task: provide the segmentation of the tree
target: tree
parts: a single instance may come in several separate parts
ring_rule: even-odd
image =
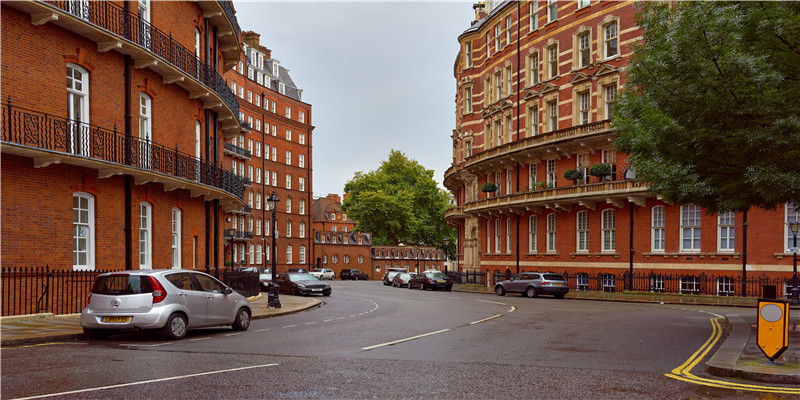
[[[800,201],[800,108],[797,103],[800,90],[800,2],[641,2],[636,24],[643,30],[643,41],[635,44],[627,70],[625,89],[613,109],[613,125],[620,134],[615,143],[618,149],[629,154],[639,180],[646,182],[651,190],[670,202],[698,204],[710,212],[745,211],[752,207],[773,209],[783,203]]]
[[[455,242],[454,230],[444,224],[444,212],[450,207],[449,196],[444,190],[439,188],[433,178],[434,171],[426,169],[416,161],[408,159],[402,152],[391,150],[388,161],[382,161],[381,166],[376,170],[365,173],[359,171],[345,185],[345,198],[341,208],[359,223],[355,230],[373,233],[373,244],[382,245],[415,245],[442,248],[444,238],[448,236],[452,247]]]

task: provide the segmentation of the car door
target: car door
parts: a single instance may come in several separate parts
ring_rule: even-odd
[[[527,276],[527,274],[516,274],[511,281],[506,284],[506,290],[510,292],[522,292],[525,288],[525,284],[524,280]]]
[[[166,275],[165,279],[171,283],[178,291],[178,297],[180,301],[188,311],[188,322],[189,326],[199,326],[207,323],[207,313],[208,301],[205,293],[196,283],[192,278],[190,272],[180,272]]]
[[[224,293],[225,285],[210,276],[203,274],[193,273],[196,280],[202,288],[207,300],[207,324],[227,324],[233,322],[234,314],[235,301],[229,296]]]

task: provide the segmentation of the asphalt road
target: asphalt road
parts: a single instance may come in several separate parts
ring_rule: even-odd
[[[152,334],[120,335],[104,340],[81,341],[2,349],[2,400],[39,396],[63,399],[148,399],[289,398],[293,399],[420,398],[462,399],[531,398],[557,399],[568,398],[667,398],[763,398],[764,394],[711,387],[672,379],[665,375],[689,359],[711,336],[711,318],[734,310],[716,307],[682,307],[667,305],[561,300],[545,297],[530,299],[516,295],[498,296],[470,293],[418,291],[384,286],[377,281],[357,282],[333,281],[333,295],[324,298],[322,307],[296,314],[254,321],[249,330],[242,333],[222,328],[194,330],[182,341],[166,341]],[[701,363],[692,372],[704,377]],[[792,397],[768,394],[770,399]]]

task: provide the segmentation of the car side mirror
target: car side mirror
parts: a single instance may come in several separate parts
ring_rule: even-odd
[[[225,295],[229,295],[233,293],[233,289],[229,287],[226,287],[223,292]]]

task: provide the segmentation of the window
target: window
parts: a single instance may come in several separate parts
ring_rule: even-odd
[[[535,186],[538,182],[538,173],[537,175],[538,167],[538,163],[530,163],[528,169],[528,188],[529,190],[533,190]]]
[[[505,252],[508,254],[512,253],[511,252],[511,218],[507,218],[506,221],[506,248]]]
[[[665,280],[663,275],[651,275],[650,280],[650,292],[658,292],[662,293],[665,291],[664,286],[664,280]]]
[[[262,195],[261,193],[257,193],[256,196],[256,201],[255,208],[257,209],[261,209],[262,201]],[[260,172],[260,169],[257,169],[258,172]]]
[[[548,112],[549,130],[551,132],[558,130],[558,103],[556,99],[547,103],[548,108]]]
[[[298,206],[299,208],[298,213],[301,215],[305,214],[305,200],[300,198]]]
[[[501,234],[502,222],[499,218],[495,220],[495,228],[494,232],[495,244],[495,253],[500,253],[501,249]]]
[[[604,114],[605,119],[611,119],[613,116],[612,107],[615,100],[616,94],[616,85],[609,85],[604,87],[604,108],[605,116]]]
[[[253,103],[253,94],[251,90],[247,90],[247,101],[251,103]],[[250,69],[248,71],[250,79],[253,79],[253,71],[254,70]]]
[[[528,248],[529,253],[533,253],[537,252],[537,214],[529,216],[528,232],[529,240],[528,245],[529,243],[529,250]]]
[[[306,167],[305,166],[304,158],[305,160],[304,154],[299,154],[298,157],[298,166],[302,168]]]
[[[491,56],[491,32],[487,32],[486,37],[487,56],[487,57]]]
[[[551,78],[557,77],[559,73],[558,68],[558,45],[553,45],[548,48],[548,77]]]
[[[652,208],[651,215],[651,252],[664,252],[665,248],[665,206],[656,206]]]
[[[578,9],[589,6],[590,4],[590,0],[578,0]]]
[[[69,125],[68,146],[70,152],[76,154],[89,155],[89,129],[82,129],[83,124],[89,124],[89,91],[88,80],[89,76],[86,70],[76,64],[69,63],[66,65],[67,81],[68,115],[70,121]]]
[[[529,82],[530,86],[538,84],[539,80],[538,72],[539,64],[539,56],[538,52],[532,54],[528,57],[529,65],[528,74],[529,78]]]
[[[786,249],[789,253],[791,249],[795,247],[794,236],[788,224],[794,222],[800,222],[800,204],[787,203],[786,206],[785,233],[786,231]]]
[[[300,221],[298,229],[298,234],[300,238],[305,238],[305,223]]]
[[[172,211],[172,269],[181,269],[181,210],[178,208],[173,208]]]
[[[298,262],[301,264],[305,264],[306,262],[306,250],[305,246],[300,246],[299,249],[299,258]]]
[[[604,27],[604,34],[605,38],[604,42],[605,58],[609,58],[617,56],[618,52],[617,39],[618,39],[617,24],[616,22],[612,22]]]
[[[528,117],[529,125],[528,127],[529,137],[539,135],[538,128],[538,109],[535,107],[528,107]]]
[[[590,123],[590,107],[591,105],[589,91],[586,91],[579,94],[579,118],[580,118],[579,122],[581,125]]]
[[[255,247],[253,244],[249,244],[248,247],[248,258],[249,264],[254,264],[255,262]]]
[[[511,65],[510,65],[505,68],[506,86],[506,95],[511,95],[513,92],[513,70]]]
[[[286,224],[286,237],[288,238],[292,237],[292,221],[287,221]]]
[[[467,87],[464,91],[464,107],[465,113],[472,113],[473,111],[472,100],[472,89],[471,87]]]
[[[255,264],[261,264],[263,263],[262,256],[263,252],[263,248],[260,244],[255,246],[256,251],[255,252]]]
[[[254,235],[261,235],[262,221],[260,218],[255,220],[255,228]]]
[[[696,252],[701,250],[701,232],[700,227],[701,223],[700,214],[700,207],[695,205],[687,205],[681,206],[681,251],[686,252]]]
[[[530,3],[530,11],[529,16],[530,20],[529,22],[530,30],[531,32],[538,29],[538,1],[534,1]]]
[[[612,209],[607,209],[602,211],[601,215],[602,243],[602,251],[607,252],[615,251],[616,235],[616,215],[615,217],[616,210]]]
[[[700,293],[700,278],[693,276],[684,276],[680,278],[680,294],[695,294]]]
[[[138,43],[148,49],[150,49],[152,45],[150,18],[151,9],[150,6],[150,0],[138,0],[139,33],[139,39]]]
[[[276,107],[277,105],[275,101],[271,101],[271,111],[272,113],[276,113]],[[273,127],[273,136],[275,135],[274,131],[275,129],[274,125]]]
[[[495,196],[499,196],[501,194],[501,190],[502,186],[501,185],[502,175],[499,171],[495,173],[495,178],[494,183],[496,184],[497,188],[495,192],[494,191]]]
[[[77,192],[73,194],[73,270],[95,270],[95,237],[94,198],[91,194],[82,192]]]
[[[151,168],[151,150],[152,134],[151,130],[152,122],[151,118],[152,104],[150,96],[144,93],[139,93],[139,128],[140,150],[140,166],[143,168]]]
[[[590,32],[584,32],[578,36],[578,59],[579,63],[578,65],[581,69],[590,65]]]
[[[287,150],[285,153],[286,158],[285,161],[286,161],[286,165],[291,165],[292,154],[291,151]]]
[[[277,146],[273,146],[272,149],[272,161],[277,161]]]
[[[512,20],[511,16],[507,16],[509,17],[506,17],[506,46],[510,45],[511,43],[511,34]]]
[[[547,3],[547,7],[548,23],[557,20],[557,15],[558,7],[557,0],[548,0]]]
[[[588,230],[588,211],[581,211],[576,214],[576,252],[588,252],[588,238],[589,234]]]
[[[491,239],[490,222],[488,219],[486,222],[486,252],[487,254],[491,253]]]
[[[588,170],[590,167],[590,153],[581,153],[576,155],[576,168],[583,174],[583,178],[577,182],[581,183],[586,183],[588,180]]]
[[[546,182],[548,188],[555,188],[557,183],[557,175],[556,161],[558,161],[554,159],[550,159],[546,161]]]
[[[554,253],[557,251],[556,244],[556,213],[551,213],[547,215],[546,237],[547,247],[547,253]]]
[[[299,144],[305,144],[305,134],[301,133],[299,133],[298,136],[298,140]]]
[[[718,215],[718,250],[721,252],[733,252],[735,249],[735,213],[731,212],[723,213]]]
[[[256,168],[255,171],[255,182],[257,183],[261,183],[261,170],[260,168]]]
[[[277,186],[277,172],[275,171],[273,171],[271,172],[272,176],[272,186]]]
[[[291,114],[292,112],[291,107],[287,106],[285,108],[285,117],[287,118],[291,118]]]
[[[502,79],[502,75],[501,71],[497,71],[494,76],[495,77],[494,82],[494,86],[495,92],[494,101],[496,101],[502,98],[503,97],[502,88],[503,90]]]
[[[472,59],[472,42],[466,42],[465,45],[464,53],[465,57],[465,67],[469,68],[473,66]]]
[[[495,27],[494,42],[494,48],[497,50],[501,49],[502,45],[501,44],[501,36],[502,28],[501,24],[498,23]]]
[[[292,247],[290,246],[286,246],[286,264],[292,264]]]
[[[291,141],[292,139],[292,132],[291,130],[287,130],[286,133],[286,139],[287,141]]]
[[[152,204],[145,202],[140,202],[140,213],[139,217],[140,221],[139,234],[139,269],[152,269]]]
[[[735,293],[734,280],[732,277],[721,277],[717,279],[717,296],[734,296]]]
[[[291,189],[291,182],[292,178],[291,175],[286,175],[286,189]]]
[[[576,287],[578,291],[588,291],[589,287],[589,277],[587,273],[580,272],[582,273],[576,273]]]
[[[289,214],[292,212],[292,199],[291,197],[287,197],[285,201],[286,213]]]

